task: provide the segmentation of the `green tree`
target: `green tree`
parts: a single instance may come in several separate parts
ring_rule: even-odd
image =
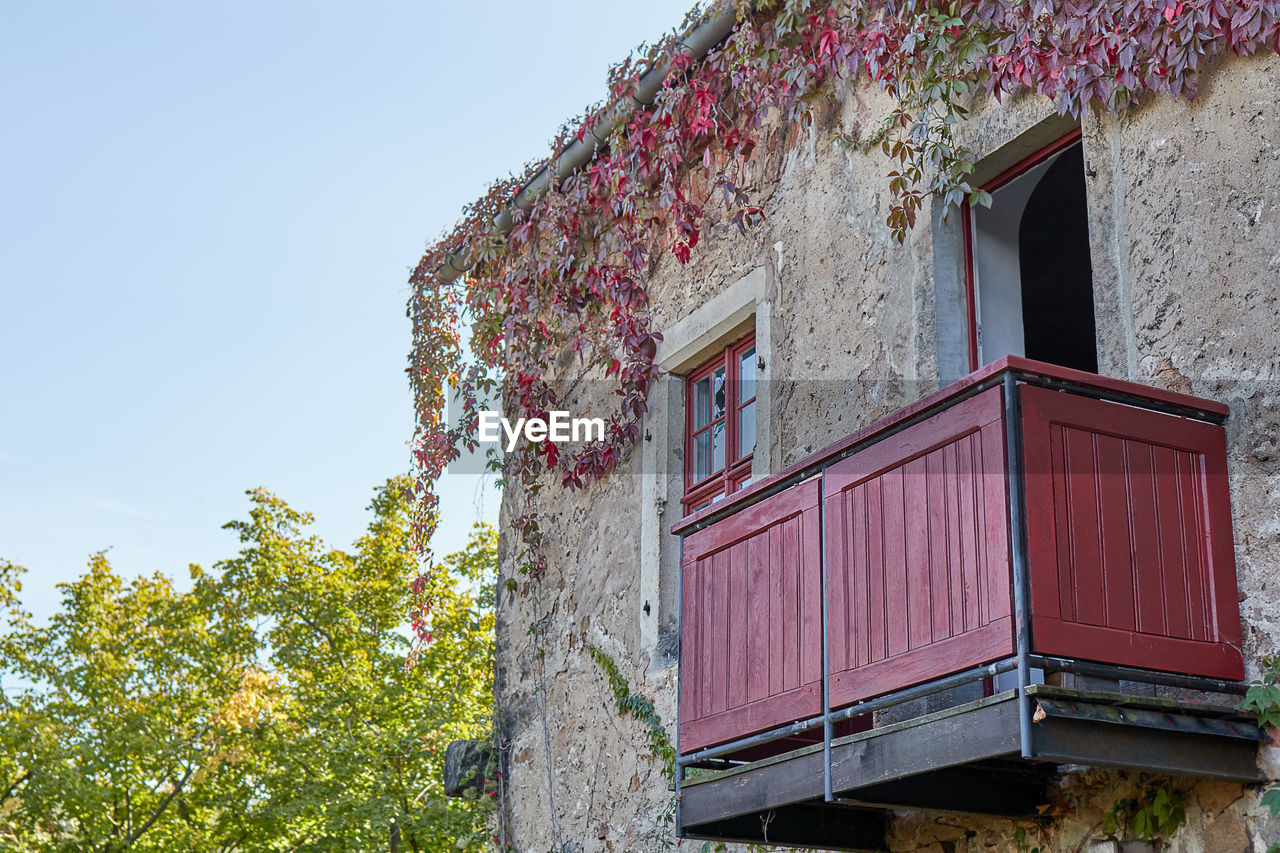
[[[445,799],[439,782],[448,741],[487,733],[492,699],[492,588],[496,535],[478,524],[466,549],[445,559],[433,579],[432,641],[413,669],[406,669],[408,585],[415,564],[409,550],[410,498],[403,480],[392,480],[376,494],[369,530],[349,552],[328,548],[307,530],[312,518],[262,490],[252,491],[249,518],[226,525],[240,537],[240,553],[207,572],[193,565],[191,590],[183,593],[162,575],[126,582],[113,572],[104,554],[94,555],[83,578],[63,587],[63,608],[43,627],[19,608],[21,568],[0,562],[0,611],[3,615],[0,715],[0,849],[20,851],[324,851],[480,849],[485,832],[484,803]]]

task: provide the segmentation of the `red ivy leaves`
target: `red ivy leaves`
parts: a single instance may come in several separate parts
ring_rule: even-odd
[[[963,95],[980,85],[996,97],[1024,86],[1054,101],[1061,112],[1079,114],[1088,107],[1122,110],[1148,92],[1192,97],[1203,58],[1227,49],[1246,55],[1265,45],[1280,49],[1280,0],[872,0],[834,4],[801,0],[783,0],[762,12],[738,1],[740,23],[728,40],[696,64],[673,37],[613,70],[608,87],[615,101],[631,96],[642,69],[666,62],[669,70],[655,103],[637,109],[583,172],[569,176],[523,213],[506,239],[493,236],[490,225],[537,169],[498,184],[466,210],[458,228],[426,253],[410,277],[414,344],[408,371],[418,406],[414,458],[421,501],[415,529],[423,555],[438,510],[433,485],[462,447],[474,447],[475,399],[500,387],[513,414],[526,417],[557,407],[552,354],[566,350],[616,382],[617,402],[604,441],[564,452],[548,442],[514,455],[504,471],[507,484],[534,493],[548,472],[564,487],[581,488],[612,470],[638,437],[649,389],[658,374],[653,361],[658,336],[649,326],[644,276],[655,253],[668,250],[683,265],[699,242],[707,200],[718,191],[732,224],[744,232],[764,216],[739,181],[758,144],[766,113],[804,123],[811,102],[837,82],[863,73],[893,93],[899,103],[877,137],[894,161],[887,223],[901,240],[928,191],[956,201],[971,193],[964,156],[950,135]],[[523,539],[522,571],[536,579],[547,569],[537,516],[525,510],[514,523]],[[583,140],[605,115],[601,107],[562,132],[552,160],[569,140]],[[442,416],[446,386],[471,402],[461,424],[446,424]],[[455,254],[469,255],[476,263],[465,276],[447,285],[435,273]],[[414,621],[421,623],[428,608],[417,607]]]

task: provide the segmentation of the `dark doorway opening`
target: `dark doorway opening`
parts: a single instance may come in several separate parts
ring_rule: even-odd
[[[1052,163],[1028,198],[1019,229],[1019,250],[1025,354],[1029,358],[1095,373],[1097,369],[1096,337],[1082,147],[1077,144],[1062,152]]]
[[[971,283],[971,316],[974,366],[989,363],[1009,353],[1093,373],[1097,370],[1096,339],[1083,151],[1077,131],[1017,165],[982,187],[993,196],[991,208],[976,207],[969,211],[968,271]]]

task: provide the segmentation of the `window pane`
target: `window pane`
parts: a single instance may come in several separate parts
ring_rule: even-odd
[[[711,436],[711,472],[718,472],[724,468],[726,451],[726,445],[725,420],[713,425],[710,430]]]
[[[755,444],[755,400],[739,410],[739,446],[738,459],[742,458],[753,453]]]
[[[710,396],[710,377],[705,377],[694,383],[694,416],[693,420],[695,429],[705,426],[709,422]]]
[[[725,497],[725,493],[723,490],[712,496],[712,497],[709,503],[713,504],[718,501]]]
[[[712,420],[723,416],[726,405],[726,395],[725,372],[724,368],[718,368],[712,373],[713,403]]]
[[[756,362],[755,348],[751,347],[741,355],[739,365],[739,379],[740,383],[739,400],[749,400],[755,396]]]
[[[709,432],[705,431],[694,437],[694,461],[693,466],[695,482],[700,481],[710,474]]]

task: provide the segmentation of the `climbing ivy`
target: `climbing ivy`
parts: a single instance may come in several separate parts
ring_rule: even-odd
[[[1263,658],[1262,663],[1262,675],[1250,685],[1241,704],[1242,709],[1253,712],[1257,717],[1259,726],[1273,731],[1280,730],[1280,653]],[[1272,784],[1262,795],[1260,803],[1268,808],[1273,818],[1280,817],[1280,782]],[[1280,844],[1268,849],[1268,853],[1280,853]]]
[[[514,210],[509,234],[495,234],[492,225],[542,163],[494,184],[422,258],[410,276],[413,344],[408,370],[417,406],[413,452],[420,507],[415,526],[423,573],[413,614],[420,642],[427,642],[431,559],[427,546],[439,507],[434,483],[463,450],[475,450],[479,400],[501,391],[506,408],[519,417],[544,417],[559,405],[553,354],[572,353],[580,372],[612,380],[617,397],[605,439],[565,453],[552,441],[520,448],[505,462],[504,483],[527,496],[551,482],[576,490],[609,473],[635,442],[657,369],[653,361],[660,335],[650,326],[646,279],[666,252],[683,265],[697,248],[714,207],[724,207],[723,225],[745,232],[764,217],[751,167],[768,136],[809,125],[815,104],[834,101],[841,87],[863,79],[889,92],[895,105],[877,128],[853,129],[853,137],[874,140],[889,159],[886,228],[900,242],[914,225],[927,195],[935,194],[948,203],[986,201],[968,182],[973,163],[954,135],[973,98],[1030,90],[1053,101],[1062,114],[1125,109],[1151,93],[1193,98],[1205,60],[1226,50],[1245,55],[1280,42],[1280,0],[722,0],[703,13],[695,9],[685,26],[729,10],[737,15],[733,32],[705,57],[693,62],[675,34],[623,61],[609,73],[609,100],[561,129],[550,160],[629,100],[643,70],[668,68],[662,88],[652,102],[635,106],[583,170],[557,178],[529,210]],[[518,572],[535,581],[547,571],[541,523],[527,500],[510,523],[519,536]],[[462,257],[473,264],[463,276],[448,282],[438,271]],[[447,394],[458,395],[460,416],[451,424],[443,415]]]
[[[1121,837],[1127,832],[1140,839],[1159,844],[1167,842],[1185,822],[1186,816],[1182,794],[1166,780],[1152,780],[1141,786],[1133,796],[1119,799],[1103,819],[1104,832],[1111,838]]]
[[[1047,853],[1045,846],[1038,844],[1033,846],[1029,841],[1025,828],[1019,827],[1015,830],[1014,837],[1014,841],[1019,853]]]
[[[1280,654],[1264,657],[1261,662],[1262,666],[1262,674],[1251,683],[1240,706],[1244,710],[1255,713],[1260,727],[1269,727],[1280,729]]]
[[[674,779],[676,768],[676,753],[660,717],[656,712],[652,700],[640,693],[633,691],[611,657],[598,647],[588,645],[588,651],[605,675],[614,698],[616,710],[620,713],[630,716],[645,725],[646,741],[652,753],[661,763],[663,775],[669,779]]]

